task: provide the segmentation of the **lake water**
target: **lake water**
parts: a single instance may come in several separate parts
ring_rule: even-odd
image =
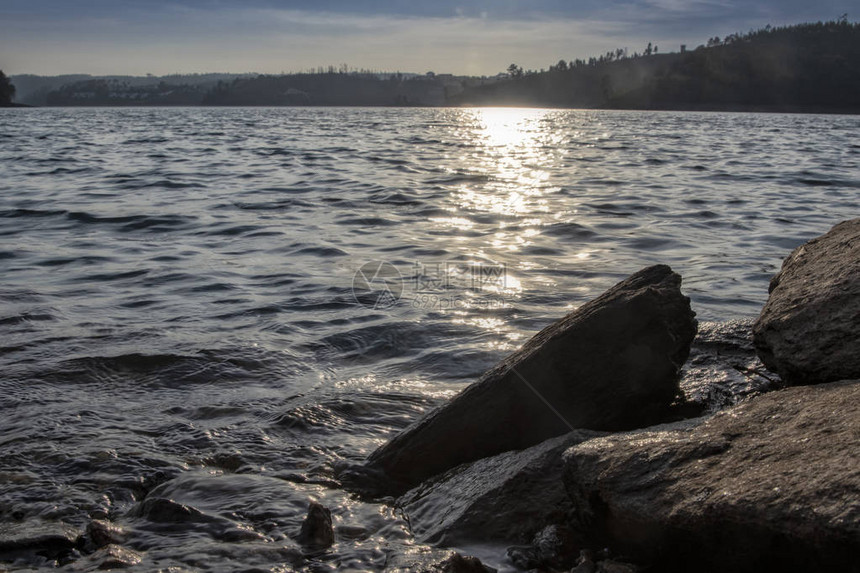
[[[0,534],[60,523],[82,529],[92,517],[107,518],[130,530],[127,546],[141,554],[140,571],[174,568],[223,570],[381,569],[390,553],[414,550],[407,521],[393,507],[353,500],[333,480],[332,465],[361,459],[390,436],[460,389],[541,328],[647,264],[667,263],[684,277],[684,288],[701,320],[720,321],[757,315],[767,295],[767,283],[791,249],[860,211],[860,117],[840,116],[481,109],[139,109],[0,109]],[[331,507],[339,536],[331,552],[305,559],[293,541],[311,498]],[[201,512],[185,520],[139,516],[139,502],[151,491]],[[55,558],[25,551],[0,557],[20,566],[51,567]],[[83,570],[97,566],[75,553],[62,557]]]

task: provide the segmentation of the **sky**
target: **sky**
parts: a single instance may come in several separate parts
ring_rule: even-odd
[[[0,69],[9,75],[27,73],[50,75],[73,73],[141,75],[179,73],[230,72],[276,73],[307,70],[330,65],[386,71],[495,75],[515,63],[526,69],[542,69],[562,59],[585,58],[619,48],[640,51],[651,41],[664,52],[678,50],[681,43],[693,48],[710,38],[766,26],[835,19],[846,13],[851,21],[857,20],[856,0],[547,0],[136,0],[0,0]]]

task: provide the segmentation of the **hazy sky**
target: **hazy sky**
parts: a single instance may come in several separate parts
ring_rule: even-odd
[[[397,0],[0,0],[0,68],[8,74],[30,73],[157,74],[212,71],[277,73],[345,63],[351,66],[381,70],[491,75],[504,70],[512,61],[526,68],[539,69],[559,60],[593,56],[621,46],[640,52],[650,40],[664,51],[676,51],[682,42],[694,47],[708,38],[763,26],[836,19],[845,12],[855,21],[856,0]]]

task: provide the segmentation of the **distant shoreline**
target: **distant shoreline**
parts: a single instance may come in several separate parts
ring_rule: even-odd
[[[831,108],[819,106],[773,106],[751,105],[730,106],[726,105],[698,105],[667,107],[576,107],[509,103],[447,105],[432,106],[422,105],[378,105],[358,104],[320,105],[268,105],[264,104],[224,105],[185,105],[181,104],[121,105],[104,104],[96,105],[46,105],[40,106],[25,104],[0,105],[0,108],[55,109],[118,109],[193,108],[197,109],[238,108],[290,108],[294,109],[351,108],[406,109],[466,109],[499,108],[542,109],[565,111],[613,111],[636,112],[681,112],[726,113],[777,114],[840,115],[860,115],[860,106],[849,108]]]
[[[708,40],[707,44],[688,49],[682,44],[679,52],[659,52],[650,44],[642,53],[620,48],[597,57],[559,61],[539,70],[524,69],[515,63],[494,76],[464,76],[430,72],[423,74],[356,71],[333,67],[302,73],[180,75],[156,77],[67,75],[55,77],[12,76],[18,100],[29,104],[78,107],[270,106],[285,107],[520,107],[558,109],[588,109],[831,114],[860,114],[860,23],[849,23],[844,16],[837,21],[764,28]]]

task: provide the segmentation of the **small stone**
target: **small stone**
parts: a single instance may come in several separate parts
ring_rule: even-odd
[[[631,564],[610,560],[602,560],[597,565],[597,573],[638,573],[639,568]]]
[[[100,548],[112,544],[120,544],[127,540],[127,532],[119,526],[103,520],[93,520],[88,524],[86,532],[88,537],[95,547]]]
[[[301,527],[299,538],[301,544],[312,549],[324,549],[330,547],[334,542],[334,533],[332,523],[331,513],[329,509],[318,503],[312,501],[309,505],[308,513]]]
[[[592,552],[588,550],[581,550],[576,566],[571,571],[571,573],[596,573],[597,570],[597,566],[594,561]]]
[[[507,548],[506,553],[507,556],[516,568],[524,570],[530,570],[539,566],[540,562],[535,550],[532,546],[515,546]]]
[[[550,525],[539,532],[532,542],[540,563],[545,567],[554,568],[568,568],[573,562],[577,551],[581,546],[579,537],[567,527],[560,525]]]

